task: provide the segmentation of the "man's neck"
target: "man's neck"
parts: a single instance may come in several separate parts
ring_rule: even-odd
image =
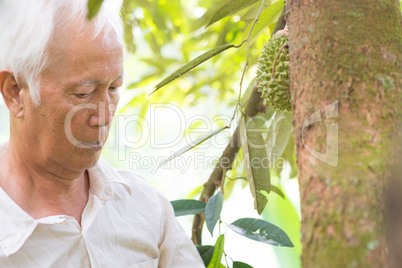
[[[36,219],[54,215],[66,215],[74,217],[80,224],[82,213],[88,200],[89,186],[89,179],[86,171],[78,175],[76,179],[67,178],[57,175],[24,160],[19,155],[15,149],[10,146],[0,158],[0,186],[9,196],[13,201],[32,217]]]

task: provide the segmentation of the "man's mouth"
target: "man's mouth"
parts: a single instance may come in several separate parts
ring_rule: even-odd
[[[102,149],[105,143],[105,141],[101,141],[103,142],[89,142],[79,143],[77,146],[77,147],[90,149],[93,150],[98,151]]]

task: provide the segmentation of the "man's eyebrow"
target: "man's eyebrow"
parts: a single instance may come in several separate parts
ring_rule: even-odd
[[[107,82],[108,81],[103,81],[92,79],[86,79],[72,84],[71,87],[72,88],[74,88],[84,86],[89,86],[102,84],[106,84]],[[113,82],[117,80],[122,79],[124,78],[124,74],[122,74],[113,80]]]

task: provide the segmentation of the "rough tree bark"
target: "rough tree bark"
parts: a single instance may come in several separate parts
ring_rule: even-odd
[[[297,151],[300,187],[302,220],[302,267],[387,267],[387,255],[391,250],[388,246],[384,228],[382,190],[388,181],[390,167],[400,138],[401,127],[401,57],[402,53],[401,20],[398,0],[343,0],[339,1],[323,0],[287,0],[290,55],[290,70],[294,132]],[[322,153],[336,149],[336,144],[331,140],[327,147],[326,135],[327,131],[335,131],[334,123],[338,123],[338,163],[335,168],[317,159],[308,152],[304,144]],[[323,107],[338,100],[338,117],[327,120]],[[310,125],[303,130],[303,125],[309,116],[321,109],[322,121]]]

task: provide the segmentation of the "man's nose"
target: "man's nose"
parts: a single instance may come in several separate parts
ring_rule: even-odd
[[[90,121],[90,125],[93,126],[105,127],[111,124],[113,119],[115,109],[115,105],[110,102],[110,100],[109,95],[105,97],[99,98],[99,102],[97,106],[97,110],[95,114],[91,116]]]

